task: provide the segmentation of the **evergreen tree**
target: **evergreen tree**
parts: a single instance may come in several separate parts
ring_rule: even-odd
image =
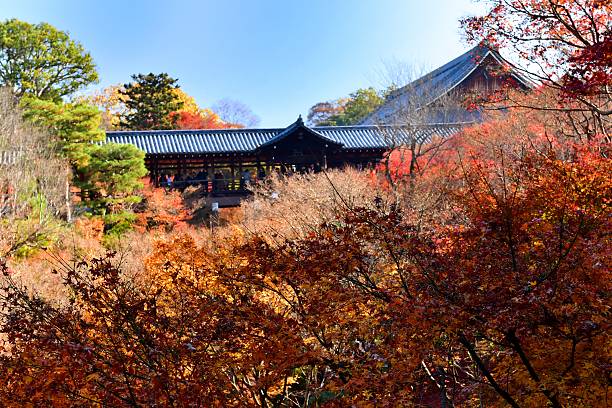
[[[165,73],[157,74],[150,73],[146,75],[142,74],[132,75],[133,82],[124,85],[124,89],[119,92],[126,97],[127,112],[121,116],[121,126],[127,129],[133,130],[172,129],[176,128],[177,115],[170,115],[170,113],[181,109],[183,104],[178,98],[174,90],[178,88],[177,80]]]
[[[377,108],[384,102],[384,98],[380,96],[378,92],[372,87],[365,89],[358,89],[355,93],[350,94],[349,101],[346,103],[344,112],[340,116],[337,121],[337,125],[353,125],[357,124],[369,114]]]
[[[356,125],[368,115],[382,105],[386,97],[392,90],[391,88],[378,93],[373,87],[359,89],[350,94],[348,98],[341,98],[334,101],[324,102],[318,103],[311,107],[308,116],[309,123],[316,126],[341,126]]]
[[[80,188],[83,200],[93,213],[100,214],[119,213],[131,203],[139,201],[138,197],[131,195],[140,185],[139,179],[145,175],[144,152],[131,145],[99,144],[105,140],[105,132],[100,128],[101,113],[96,107],[82,103],[64,103],[38,99],[31,97],[24,97],[21,101],[21,105],[24,110],[24,117],[32,123],[48,130],[54,136],[59,155],[68,159],[72,168],[74,185]]]
[[[94,144],[87,147],[89,158],[87,164],[77,168],[83,180],[78,183],[82,190],[87,191],[90,196],[89,204],[92,208],[93,212],[102,214],[119,213],[131,204],[140,202],[140,197],[133,195],[135,190],[142,187],[140,180],[147,172],[144,162],[145,153],[131,144],[108,143],[101,145]]]
[[[70,39],[67,33],[59,30],[47,23],[33,24],[14,19],[10,19],[0,23],[0,86],[8,86],[16,96],[31,95],[38,98],[58,100],[98,80],[94,62],[90,54],[86,52],[82,45]]]
[[[74,170],[87,164],[89,157],[87,150],[90,144],[103,141],[105,137],[104,131],[100,128],[101,118],[100,112],[96,107],[83,103],[65,103],[39,99],[29,96],[22,98],[20,104],[24,111],[24,118],[35,125],[47,129],[55,137],[60,155],[67,158]]]

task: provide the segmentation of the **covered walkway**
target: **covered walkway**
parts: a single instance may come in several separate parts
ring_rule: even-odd
[[[426,141],[434,135],[447,137],[459,130],[465,123],[436,124],[419,126],[367,126],[307,127],[300,118],[286,128],[264,129],[178,130],[134,131],[107,132],[106,142],[133,144],[144,151],[146,163],[152,182],[159,186],[181,189],[191,185],[204,186],[203,191],[206,196],[246,196],[249,184],[263,179],[274,172],[288,175],[293,173],[316,172],[326,168],[337,168],[347,166],[359,168],[373,168],[386,152],[413,140]]]

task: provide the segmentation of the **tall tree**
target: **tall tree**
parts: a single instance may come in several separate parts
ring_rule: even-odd
[[[124,93],[126,88],[121,84],[117,84],[98,90],[86,95],[81,95],[76,98],[77,101],[87,103],[96,106],[102,113],[102,127],[106,130],[117,130],[121,128],[121,118],[128,114],[128,108],[125,104],[129,97]],[[179,111],[173,112],[169,115],[175,115],[181,113],[185,118],[181,121],[182,117],[176,118],[170,118],[171,122],[175,119],[177,128],[186,128],[184,122],[195,123],[200,116],[205,117],[209,116],[209,110],[202,110],[198,105],[193,97],[189,95],[180,88],[174,88],[172,91],[176,98],[182,105]]]
[[[232,122],[228,122],[221,119],[221,117],[210,108],[201,108],[197,103],[194,98],[180,88],[175,88],[174,93],[179,101],[183,103],[179,111],[171,112],[171,121],[175,122],[177,129],[218,129],[242,127],[245,125],[236,124]],[[234,111],[234,114],[230,114],[229,104],[226,112],[229,116],[234,115],[232,119],[239,120],[239,116]],[[243,114],[242,118],[247,118]]]
[[[165,73],[157,74],[150,73],[146,75],[142,74],[132,75],[133,82],[124,85],[124,89],[120,90],[120,94],[126,97],[125,104],[128,110],[121,116],[121,126],[131,130],[172,129],[176,127],[176,117],[172,117],[169,113],[182,109],[183,103],[175,92],[178,88],[177,80]]]
[[[336,100],[317,103],[310,108],[307,116],[307,120],[310,125],[317,126],[331,126],[336,125],[335,119],[344,112],[345,106],[348,101],[348,98],[341,98]]]
[[[357,124],[369,114],[377,108],[384,102],[384,98],[372,87],[364,89],[359,89],[353,93],[350,94],[349,99],[345,106],[344,112],[340,116],[338,120],[338,125],[353,125]]]
[[[198,113],[202,110],[196,101],[194,97],[188,94],[181,88],[178,87],[173,90],[173,94],[175,95],[177,100],[182,104],[180,110],[192,113]]]
[[[101,127],[108,131],[117,130],[120,128],[121,116],[126,114],[127,108],[125,102],[128,98],[120,92],[124,86],[120,84],[115,84],[99,90],[96,90],[88,94],[79,96],[75,98],[75,102],[80,102],[95,106],[100,110],[102,119]]]
[[[21,99],[21,105],[24,110],[24,117],[32,123],[49,131],[57,140],[58,147],[61,155],[69,159],[70,163],[75,169],[86,163],[89,157],[87,151],[89,145],[93,143],[103,141],[105,137],[105,133],[100,127],[101,118],[100,113],[95,107],[84,103],[64,103],[60,101],[43,100],[28,96]]]
[[[71,40],[67,33],[56,29],[48,23],[32,24],[14,19],[10,19],[0,23],[0,85],[10,87],[18,97],[28,94],[43,99],[56,99],[69,95],[85,86],[97,81],[98,77],[92,57],[83,47],[80,43]]]
[[[22,114],[10,89],[0,88],[0,163],[0,256],[4,257],[15,254],[25,254],[34,249],[48,245],[57,232],[57,217],[64,214],[68,219],[70,212],[67,204],[67,189],[70,173],[68,163],[64,158],[58,157],[48,132],[34,127],[23,120]]]
[[[171,113],[176,116],[176,126],[180,129],[217,129],[238,128],[243,126],[241,126],[225,122],[215,113],[209,109],[203,109],[196,112],[192,112],[183,110]]]

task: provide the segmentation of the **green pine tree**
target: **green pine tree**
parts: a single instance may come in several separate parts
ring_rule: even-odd
[[[101,145],[89,145],[86,150],[89,157],[87,164],[78,168],[79,173],[82,177],[78,184],[81,189],[88,192],[90,196],[89,204],[92,208],[93,212],[101,214],[119,213],[131,205],[141,201],[140,197],[133,194],[135,190],[142,187],[140,179],[148,173],[144,163],[145,152],[129,144],[108,143]]]
[[[57,146],[59,154],[68,159],[74,170],[86,165],[89,159],[88,148],[92,143],[100,142],[105,139],[105,134],[101,127],[101,113],[96,107],[82,103],[66,103],[40,99],[29,96],[21,98],[20,104],[23,109],[25,119],[34,124],[49,131],[55,138],[54,142]]]
[[[69,161],[73,172],[73,184],[80,188],[83,201],[90,208],[92,213],[102,215],[121,212],[128,208],[130,204],[139,201],[138,197],[133,195],[134,191],[141,186],[140,180],[147,172],[144,163],[144,152],[131,145],[101,144],[105,138],[105,132],[100,128],[101,114],[96,107],[81,103],[64,103],[38,99],[31,97],[23,97],[21,103],[25,118],[39,127],[47,129],[55,138],[53,142],[57,147],[58,154]]]
[[[371,87],[366,89],[358,89],[355,93],[350,94],[349,99],[345,106],[344,112],[336,117],[336,124],[341,126],[344,125],[354,125],[358,123],[377,108],[384,102],[384,98],[373,88]]]
[[[121,126],[126,129],[133,130],[174,129],[176,126],[176,117],[170,114],[180,109],[183,104],[172,90],[178,88],[177,79],[171,78],[167,73],[156,74],[150,73],[146,75],[142,74],[132,75],[133,82],[124,85],[124,89],[120,93],[127,97],[126,103],[127,111],[121,118]]]

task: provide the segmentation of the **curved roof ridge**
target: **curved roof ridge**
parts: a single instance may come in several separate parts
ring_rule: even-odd
[[[416,108],[428,106],[450,92],[461,84],[491,57],[499,64],[510,67],[510,74],[523,86],[527,88],[533,88],[533,82],[529,80],[520,72],[518,68],[500,54],[498,49],[482,40],[479,44],[447,63],[396,90],[374,111],[361,120],[360,124],[369,124],[379,120],[384,122],[401,110],[400,104],[405,103],[410,104]]]
[[[226,133],[255,132],[277,132],[282,131],[286,128],[222,128],[218,129],[165,129],[143,130],[120,130],[106,131],[106,134],[114,135],[119,134],[152,134],[150,135],[159,134],[193,134],[210,133],[212,134],[220,132]]]
[[[286,128],[287,132],[277,132],[284,129],[267,130],[257,129],[242,129],[237,132],[231,129],[217,130],[213,133],[194,132],[180,133],[185,131],[175,130],[170,133],[166,131],[136,131],[108,132],[106,141],[99,143],[114,143],[132,144],[150,154],[214,154],[237,153],[254,153],[261,148],[279,140],[278,135],[282,134],[287,135],[301,126],[316,137],[330,142],[342,149],[384,149],[389,148],[389,143],[386,139],[389,129],[397,133],[402,140],[414,137],[415,132],[423,139],[436,132],[442,135],[448,135],[473,122],[457,122],[455,123],[435,123],[415,125],[365,125],[318,127],[311,128],[303,125],[295,123]]]
[[[456,126],[474,124],[477,122],[471,121],[456,121],[454,122],[434,122],[415,124],[381,124],[351,125],[329,126],[315,126],[309,128],[316,130],[327,130],[358,129],[380,128],[383,127],[431,127]]]
[[[491,48],[483,43],[479,43],[479,44],[463,53],[459,56],[432,71],[414,80],[393,92],[389,97],[389,101],[400,94],[425,82],[441,75],[458,66],[468,63],[475,63],[474,68],[478,66],[478,62],[484,60],[488,54],[492,52]],[[475,56],[479,58],[479,61],[474,61]]]
[[[288,135],[295,131],[296,129],[301,128],[310,133],[314,136],[320,139],[328,142],[334,144],[340,144],[336,141],[335,141],[316,131],[316,129],[305,125],[300,115],[297,121],[293,123],[270,139],[259,146],[260,148],[276,143],[284,138]]]

